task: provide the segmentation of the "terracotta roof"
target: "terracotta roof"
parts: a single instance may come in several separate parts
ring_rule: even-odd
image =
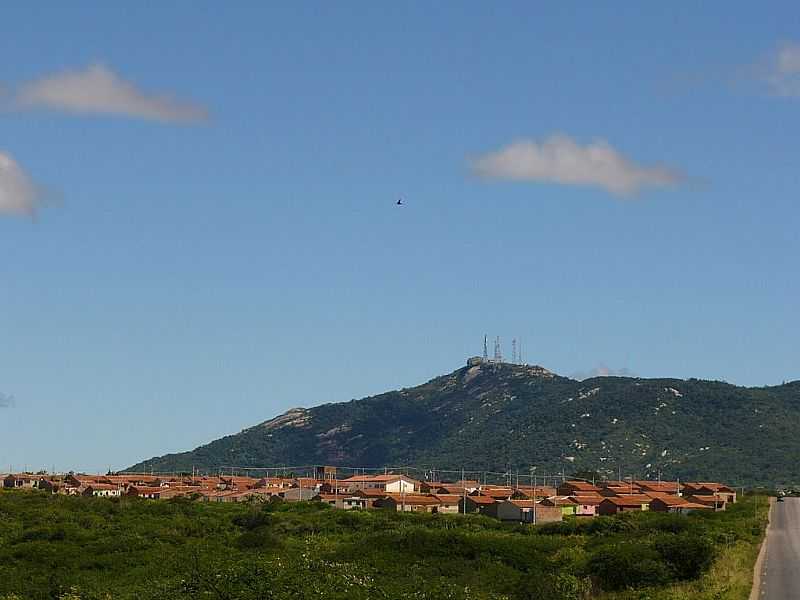
[[[387,496],[387,492],[383,490],[373,489],[361,489],[355,491],[354,494],[359,496],[373,498],[382,498]]]
[[[661,503],[668,506],[672,506],[683,505],[688,504],[687,500],[677,496],[665,496],[661,497],[655,498],[651,501]]]
[[[551,496],[556,495],[557,491],[556,488],[548,486],[539,486],[521,485],[514,488],[518,491],[529,495],[535,492],[537,497],[547,496]]]
[[[523,500],[519,499],[515,500],[514,499],[506,501],[520,508],[532,508],[540,504],[532,500]]]
[[[629,495],[627,496],[617,496],[604,498],[603,502],[610,502],[618,506],[640,506],[644,504],[649,504],[653,499],[644,495]]]
[[[599,490],[598,486],[592,484],[588,482],[580,481],[567,481],[562,485],[572,487],[573,489],[580,490]]]
[[[689,502],[695,500],[699,502],[724,503],[726,502],[725,498],[713,495],[693,494],[686,497]]]
[[[681,505],[682,508],[701,509],[713,509],[713,507],[703,504],[696,503],[690,502],[688,502],[683,505]]]
[[[496,499],[506,499],[513,495],[513,490],[509,488],[507,489],[485,489],[483,488],[479,490],[478,495],[487,496]]]
[[[653,491],[661,491],[671,493],[675,493],[684,486],[677,482],[661,481],[635,480],[634,484],[646,490]]]
[[[404,494],[393,493],[389,494],[386,494],[386,497],[391,499],[398,503],[404,503],[407,505],[438,505],[442,503],[436,496],[420,494]]]
[[[447,494],[463,494],[466,488],[460,486],[450,485],[441,485],[436,488],[437,492],[443,490],[442,493]]]
[[[464,496],[455,494],[434,494],[433,496],[439,500],[442,504],[449,505],[458,505],[463,497]]]
[[[600,504],[605,498],[598,496],[571,496],[576,502],[577,504],[587,506],[595,506]]]
[[[112,484],[95,483],[87,486],[87,488],[91,488],[93,490],[104,491],[115,490],[119,490],[119,486]]]
[[[161,493],[162,488],[158,487],[136,486],[131,486],[128,491],[136,491],[137,495],[148,494]]]
[[[542,503],[547,506],[561,506],[570,505],[574,506],[580,503],[576,498],[569,496],[560,496],[558,497],[553,497],[543,500]]]
[[[380,475],[361,475],[353,476],[340,481],[357,483],[358,482],[388,482],[395,481],[402,478],[408,481],[417,481],[405,475],[401,474],[384,474]]]
[[[727,493],[735,493],[735,491],[728,486],[715,482],[688,482],[684,484],[686,488],[700,489],[703,488],[708,489],[712,491],[723,491]]]
[[[496,503],[495,499],[488,496],[472,495],[468,495],[467,498],[471,500],[476,504],[486,505],[490,505]]]
[[[660,491],[653,491],[643,490],[640,495],[645,495],[653,499],[658,498],[678,498],[677,494],[673,493],[666,492]]]

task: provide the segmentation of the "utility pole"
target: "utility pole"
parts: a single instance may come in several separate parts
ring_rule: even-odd
[[[463,514],[466,514],[466,482],[464,478],[465,474],[462,466],[461,472],[462,494]]]

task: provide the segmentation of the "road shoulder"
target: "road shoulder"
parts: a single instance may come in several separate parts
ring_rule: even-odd
[[[758,556],[754,566],[753,581],[749,600],[758,600],[760,597],[760,590],[762,583],[762,578],[768,539],[770,532],[772,520],[772,516],[775,504],[775,498],[770,497],[770,506],[767,527],[764,537],[762,541]]]

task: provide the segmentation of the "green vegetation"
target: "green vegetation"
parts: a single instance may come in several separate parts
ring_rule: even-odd
[[[580,382],[519,365],[503,365],[459,370],[416,387],[349,402],[324,405],[256,426],[188,452],[152,459],[131,467],[131,471],[192,471],[193,466],[214,471],[225,465],[247,466],[321,464],[381,467],[388,465],[436,466],[440,469],[518,470],[526,476],[533,457],[553,457],[537,463],[537,474],[594,470],[615,479],[620,466],[622,474],[654,479],[660,470],[664,478],[686,481],[717,479],[733,485],[774,484],[789,485],[800,481],[800,463],[794,459],[800,451],[800,381],[774,387],[744,388],[717,381],[607,377]]]
[[[752,498],[736,504],[724,513],[685,516],[648,513],[544,525],[538,527],[505,525],[481,516],[402,514],[381,511],[347,512],[316,503],[222,504],[194,503],[186,500],[146,501],[129,498],[114,500],[53,496],[31,492],[0,492],[0,598],[62,599],[279,599],[578,600],[606,592],[605,599],[739,599],[738,591],[747,584],[765,519],[765,511],[755,511]],[[719,595],[702,595],[699,588],[714,584]]]

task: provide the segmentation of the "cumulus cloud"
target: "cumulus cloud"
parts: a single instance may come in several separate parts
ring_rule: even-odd
[[[485,178],[599,187],[619,196],[632,196],[647,187],[663,187],[676,185],[684,181],[685,177],[678,171],[661,166],[642,166],[620,154],[604,140],[597,140],[582,146],[567,135],[554,135],[540,142],[533,140],[521,140],[474,159],[471,164],[473,172]]]
[[[0,151],[0,214],[20,215],[34,217],[42,202],[42,193],[40,189],[10,155]]]
[[[774,94],[781,96],[800,97],[800,43],[786,42],[779,46],[771,58],[765,77],[767,83]]]
[[[15,99],[19,108],[41,108],[88,114],[112,114],[166,122],[186,122],[204,120],[208,115],[204,108],[188,102],[178,100],[167,94],[156,94],[144,91],[103,65],[93,64],[82,70],[68,70],[24,84],[17,91]]]
[[[569,376],[573,379],[582,380],[597,377],[607,377],[611,376],[626,377],[636,377],[637,375],[626,368],[616,369],[612,369],[602,364],[586,372],[576,372]]]
[[[5,408],[10,407],[14,405],[14,397],[0,392],[0,408]]]

